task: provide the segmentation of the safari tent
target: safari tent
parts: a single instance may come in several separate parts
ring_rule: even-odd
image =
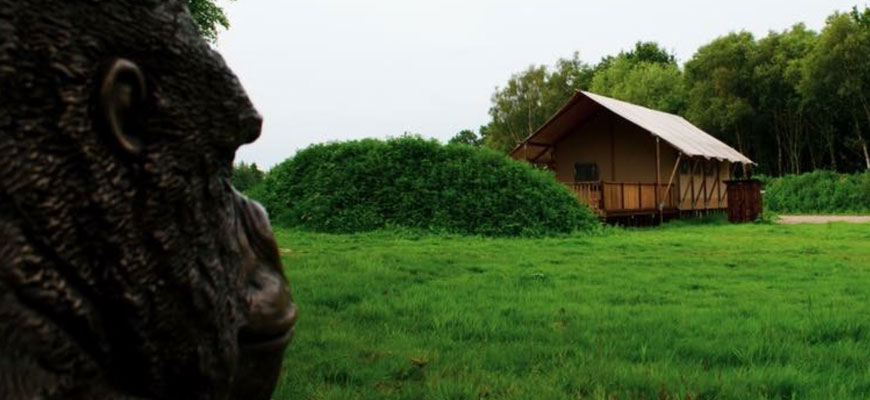
[[[739,152],[678,116],[587,92],[578,92],[549,120],[511,151],[510,156],[554,171],[558,180],[571,188],[578,197],[605,218],[644,216],[663,218],[705,211],[727,209],[726,181],[731,180],[738,168],[751,166],[753,162]]]

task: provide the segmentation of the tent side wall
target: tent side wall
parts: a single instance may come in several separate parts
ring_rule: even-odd
[[[578,126],[555,145],[555,169],[557,180],[568,183],[575,181],[575,163],[593,163],[597,165],[600,181],[613,182],[656,183],[656,139],[648,132],[608,111],[602,111]],[[660,142],[661,153],[662,183],[666,185],[675,164],[678,152],[666,142]]]
[[[597,165],[599,173],[599,180],[612,180],[612,163],[610,129],[611,118],[604,113],[599,113],[574,129],[561,140],[555,144],[554,153],[555,157],[555,171],[557,180],[561,182],[575,182],[575,163],[593,163]]]
[[[655,184],[658,178],[662,187],[659,196],[667,196],[669,182],[673,202],[665,206],[683,211],[723,209],[727,207],[727,197],[724,181],[731,178],[732,163],[726,161],[710,160],[698,157],[679,156],[679,151],[663,140],[659,141],[661,175],[656,177],[656,137],[643,129],[607,110],[602,110],[582,123],[554,145],[552,164],[558,181],[569,184],[575,182],[575,164],[595,164],[598,169],[598,181],[620,184]],[[625,212],[635,208],[643,210],[655,209],[654,186],[629,186],[630,194],[612,192],[626,189],[611,186],[602,189],[604,211],[612,211],[613,204],[625,205],[618,211]]]

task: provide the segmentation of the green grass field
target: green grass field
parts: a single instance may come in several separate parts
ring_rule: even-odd
[[[275,399],[736,399],[870,399],[870,226],[838,224],[815,226],[673,224],[660,228],[630,230],[612,229],[600,235],[539,239],[496,239],[385,233],[330,235],[278,230],[277,234],[301,316]]]

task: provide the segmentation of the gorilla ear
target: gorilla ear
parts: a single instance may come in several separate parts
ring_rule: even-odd
[[[126,59],[116,59],[109,64],[102,78],[99,94],[99,110],[104,126],[106,136],[128,154],[139,155],[142,149],[142,129],[146,96],[146,87],[144,75],[136,64]]]

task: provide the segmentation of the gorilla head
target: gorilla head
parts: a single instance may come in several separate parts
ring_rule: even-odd
[[[269,398],[296,316],[270,227],[260,206],[235,192],[229,182],[235,149],[258,138],[261,120],[225,62],[200,38],[181,0],[0,0],[0,233],[0,399],[58,398],[91,399],[140,398],[180,399]]]

